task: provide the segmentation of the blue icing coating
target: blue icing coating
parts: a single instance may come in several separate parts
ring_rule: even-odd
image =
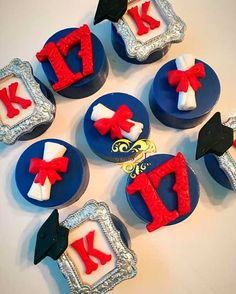
[[[147,59],[142,62],[139,61],[135,58],[130,58],[127,54],[126,47],[124,42],[122,38],[119,34],[113,24],[111,24],[111,38],[114,49],[119,56],[120,57],[124,60],[131,63],[136,64],[149,64],[154,62],[162,58],[168,51],[170,47],[170,45],[168,45],[161,50],[158,50],[152,53]]]
[[[158,188],[157,191],[161,199],[165,205],[170,211],[179,209],[178,208],[177,194],[172,190],[172,188],[175,182],[175,177],[174,173],[168,175],[162,179]],[[129,204],[131,208],[137,216],[145,222],[149,224],[152,220],[152,217],[144,201],[139,192],[137,192],[130,196],[126,191],[126,196]],[[195,209],[198,203],[199,199],[199,184],[196,176],[192,169],[188,166],[188,172],[190,192],[191,202],[191,211],[188,215],[181,216],[174,221],[169,224],[170,225],[176,224],[184,220],[190,216]],[[165,154],[157,154],[159,155],[150,156],[142,162],[147,163],[151,163],[144,172],[147,173],[174,157],[173,155]],[[128,177],[127,186],[133,182],[132,178]]]
[[[84,130],[87,141],[92,151],[100,157],[106,160],[114,162],[121,162],[129,160],[135,157],[135,153],[131,152],[124,153],[120,152],[112,152],[112,146],[115,141],[111,140],[110,133],[104,136],[100,135],[94,126],[94,121],[91,120],[91,116],[94,106],[100,103],[111,109],[111,110],[116,111],[121,104],[126,104],[131,110],[133,112],[133,116],[132,120],[143,123],[144,127],[142,133],[140,134],[139,139],[147,139],[149,135],[150,129],[149,117],[146,109],[144,105],[137,99],[127,94],[123,93],[111,93],[101,97],[92,103],[86,113],[84,120]]]
[[[64,141],[56,139],[47,139],[35,143],[30,146],[26,149],[18,160],[15,172],[15,178],[17,186],[20,192],[25,199],[29,202],[35,205],[42,207],[56,207],[64,205],[67,205],[76,200],[82,195],[86,188],[89,180],[89,171],[87,162],[85,158],[81,152],[77,149],[68,143]],[[69,159],[68,169],[66,173],[61,173],[62,181],[59,181],[52,185],[51,192],[51,198],[46,201],[39,201],[29,198],[27,194],[34,180],[35,176],[29,173],[30,162],[32,158],[43,158],[44,146],[46,142],[54,142],[65,146],[67,150],[64,156],[68,157]]]
[[[150,106],[153,113],[159,121],[168,126],[181,129],[190,128],[194,127],[202,122],[213,108],[217,102],[219,98],[220,94],[220,83],[218,78],[215,72],[208,64],[204,63],[206,73],[206,77],[204,79],[200,79],[202,86],[196,93],[197,108],[193,110],[189,111],[181,111],[177,109],[178,97],[179,93],[176,92],[176,88],[169,85],[167,76],[169,71],[177,69],[174,59],[164,65],[157,73],[154,79],[151,89],[149,99]],[[200,60],[196,60],[196,63],[203,62]]]
[[[19,141],[25,141],[33,139],[41,135],[50,127],[53,122],[52,120],[52,122],[45,124],[40,125],[37,127],[30,133],[25,134],[19,138]],[[40,87],[41,90],[45,97],[47,97],[50,102],[55,106],[56,106],[56,103],[54,97],[52,93],[39,79],[35,77],[35,80],[39,83]]]
[[[112,216],[111,214],[112,220],[116,229],[120,232],[120,235],[122,240],[126,246],[126,247],[130,248],[131,246],[131,242],[130,237],[128,231],[126,227],[123,223],[119,218],[112,214]]]
[[[232,186],[227,176],[221,168],[220,169],[219,163],[215,156],[211,154],[209,154],[204,157],[205,164],[207,168],[208,171],[215,181],[216,181],[221,185],[228,189],[233,190]]]
[[[105,82],[108,74],[108,64],[105,52],[102,44],[100,40],[93,33],[92,36],[93,53],[94,61],[94,74],[87,76],[76,83],[58,92],[61,95],[70,98],[83,98],[91,95],[99,90]],[[66,57],[64,58],[71,71],[75,73],[78,72],[82,72],[82,59],[78,58],[78,51],[81,49],[79,44],[71,49]],[[51,85],[57,81],[57,78],[53,69],[49,61],[47,60],[42,63],[43,69]],[[49,38],[46,44],[50,42],[58,42],[62,38],[66,36],[77,28],[69,28],[57,32],[53,36]]]

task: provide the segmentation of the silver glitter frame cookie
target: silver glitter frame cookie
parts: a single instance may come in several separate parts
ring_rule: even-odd
[[[182,19],[175,13],[171,4],[166,0],[152,0],[159,10],[165,20],[167,24],[167,31],[160,35],[145,42],[142,42],[137,39],[127,23],[123,17],[116,23],[113,24],[124,41],[127,53],[130,58],[135,58],[141,62],[145,61],[152,53],[159,50],[163,50],[165,47],[169,46],[173,43],[178,43],[184,40],[184,34],[186,26]],[[128,3],[134,2],[134,0],[129,0]]]
[[[31,66],[29,62],[24,62],[17,58],[12,60],[9,64],[0,70],[0,80],[12,77],[13,76],[21,79],[29,93],[35,105],[34,110],[32,114],[11,127],[7,125],[4,125],[0,120],[0,142],[7,144],[14,144],[19,137],[26,133],[30,132],[39,125],[49,123],[54,119],[55,107],[43,94],[40,88],[40,86],[35,79],[33,75]]]
[[[65,253],[57,260],[60,269],[64,276],[65,276],[70,287],[71,294],[103,294],[113,289],[116,285],[125,280],[133,277],[137,274],[136,265],[136,257],[134,253],[124,245],[119,233],[116,229],[112,221],[110,212],[108,206],[104,203],[99,203],[94,200],[91,200],[85,204],[85,206],[73,214],[69,216],[66,220],[61,223],[61,225],[71,230],[88,220],[96,221],[99,224],[115,254],[117,259],[115,269],[110,272],[99,281],[91,287],[82,282],[77,272],[73,263]]]
[[[221,156],[216,156],[217,160],[218,160],[220,167],[225,173],[227,176],[231,184],[233,190],[236,191],[236,163],[235,161],[228,150]],[[234,116],[229,118],[224,124],[224,125],[233,129],[233,131],[236,131],[236,115]]]

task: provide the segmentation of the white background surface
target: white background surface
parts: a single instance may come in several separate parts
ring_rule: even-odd
[[[26,0],[16,1],[10,0],[6,1],[0,0],[0,27],[1,31],[0,46],[0,67],[6,65],[12,58],[17,57],[32,62],[36,76],[48,84],[39,64],[36,60],[35,53],[42,48],[44,43],[54,32],[67,27],[79,26],[86,22],[91,25],[91,30],[99,36],[105,47],[110,65],[109,77],[102,89],[91,97],[81,100],[70,100],[57,96],[57,116],[51,128],[42,136],[34,141],[52,137],[61,138],[79,147],[88,159],[91,174],[89,187],[80,201],[69,207],[60,211],[61,220],[92,198],[107,202],[111,210],[125,222],[132,238],[132,247],[138,257],[138,274],[136,278],[123,283],[115,288],[113,294],[157,294],[236,294],[236,195],[221,187],[210,178],[202,161],[195,162],[194,158],[196,139],[199,127],[192,130],[179,131],[170,129],[160,124],[149,111],[148,94],[153,77],[160,66],[182,53],[189,52],[210,64],[216,71],[220,77],[222,88],[221,98],[214,111],[219,110],[227,114],[235,110],[236,85],[235,78],[236,61],[235,57],[236,39],[236,24],[235,20],[236,6],[235,0],[179,0],[172,1],[178,14],[185,20],[188,26],[186,38],[182,44],[174,45],[166,57],[159,62],[143,66],[131,65],[121,60],[115,53],[111,45],[109,24],[105,22],[93,27],[92,22],[98,0],[74,0],[66,1],[48,0],[34,1]],[[201,186],[201,195],[200,202],[194,214],[186,221],[175,226],[163,228],[151,234],[146,232],[144,225],[136,218],[127,204],[124,191],[126,177],[116,164],[108,163],[97,158],[88,147],[82,130],[82,119],[88,107],[97,97],[112,91],[124,91],[137,97],[146,105],[150,114],[152,128],[150,138],[154,140],[160,153],[175,153],[182,150],[198,175]],[[32,142],[18,143],[13,146],[0,146],[0,294],[28,293],[41,294],[69,294],[68,287],[56,264],[48,258],[38,266],[33,266],[33,258],[36,232],[51,211],[35,207],[27,203],[18,193],[13,179],[16,162],[20,155]]]

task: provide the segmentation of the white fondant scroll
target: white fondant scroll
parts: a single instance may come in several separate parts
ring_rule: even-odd
[[[100,119],[107,118],[112,118],[115,112],[103,105],[103,104],[100,103],[93,107],[93,111],[91,115],[91,120],[96,121]],[[134,125],[131,129],[129,133],[122,130],[121,129],[122,136],[128,139],[133,142],[136,141],[142,132],[143,128],[143,124],[139,122],[136,122],[132,120],[128,120],[126,121],[134,123]]]
[[[187,111],[195,109],[197,106],[196,101],[195,92],[191,86],[190,84],[186,93],[184,92],[179,92],[178,105],[178,109],[182,111]],[[195,58],[190,54],[185,54],[177,58],[176,59],[176,65],[178,70],[180,70],[185,71],[189,69],[193,66],[195,65]]]
[[[33,183],[27,195],[31,198],[40,201],[50,200],[51,187],[51,183],[47,177],[43,186],[41,184],[33,182]],[[44,151],[43,158],[46,161],[50,161],[56,158],[62,157],[65,153],[67,149],[66,147],[57,143],[50,142],[46,142],[44,147]]]

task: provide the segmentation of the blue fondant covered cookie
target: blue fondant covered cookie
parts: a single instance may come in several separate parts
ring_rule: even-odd
[[[35,205],[43,207],[59,207],[66,206],[79,199],[84,192],[88,184],[89,178],[89,171],[87,162],[83,154],[77,149],[65,141],[54,139],[47,139],[35,143],[26,149],[18,160],[15,172],[15,178],[18,189],[24,198],[29,202]]]
[[[150,92],[149,100],[151,109],[157,119],[167,126],[182,129],[193,128],[202,122],[210,112],[218,101],[220,94],[220,82],[215,72],[209,65],[199,60],[195,60],[193,56],[189,54],[185,54],[167,63],[158,71],[154,79]]]
[[[110,93],[99,98],[91,104],[84,118],[84,131],[88,143],[93,152],[103,159],[114,162],[123,162],[132,159],[138,154],[132,148],[133,145],[141,139],[148,139],[150,128],[149,117],[144,105],[137,99],[125,93]],[[122,143],[125,143],[126,148],[120,148]]]
[[[131,63],[138,64],[144,64],[151,63],[161,58],[167,53],[170,48],[172,43],[177,43],[183,41],[185,29],[185,24],[180,17],[176,15],[170,3],[166,0],[160,2],[153,0],[148,1],[144,0],[134,1],[118,1],[115,3],[109,3],[103,0],[100,0],[98,6],[93,24],[96,24],[106,19],[111,21],[111,37],[113,46],[118,55],[123,59]]]
[[[41,51],[37,53],[38,60],[42,63],[43,69],[53,89],[61,95],[70,98],[83,98],[91,95],[100,89],[105,82],[108,74],[108,65],[106,55],[102,44],[98,38],[92,33],[87,25],[84,25],[79,28],[70,28],[59,31],[49,38]]]

